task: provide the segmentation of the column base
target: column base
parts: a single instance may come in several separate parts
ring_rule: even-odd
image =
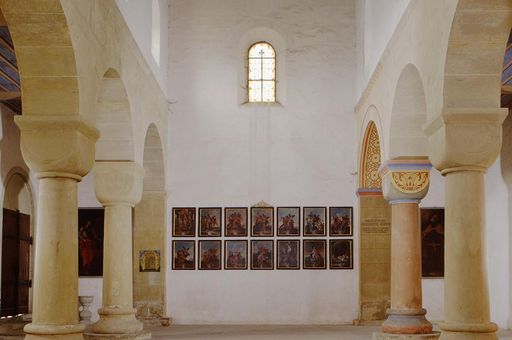
[[[123,334],[132,335],[137,334],[143,330],[143,326],[141,322],[136,319],[135,315],[136,309],[132,308],[110,307],[105,307],[98,310],[100,318],[97,322],[91,325],[91,333],[104,334],[114,334],[118,335]],[[129,340],[133,338],[125,338]]]
[[[146,340],[151,339],[151,332],[147,331],[141,331],[136,333],[130,334],[110,334],[88,333],[84,333],[84,339],[87,340],[142,340]]]
[[[388,317],[382,325],[382,330],[384,333],[401,334],[428,334],[432,333],[433,325],[425,318],[426,310],[424,309],[419,309],[415,310],[390,310],[388,313]]]
[[[390,339],[397,340],[412,340],[416,339],[421,340],[435,340],[439,339],[440,335],[440,332],[434,332],[427,334],[397,334],[385,333],[381,332],[379,333],[373,333],[373,340],[386,340]]]
[[[441,323],[440,327],[442,331],[440,339],[445,340],[456,340],[460,339],[475,340],[492,340],[499,339],[496,333],[499,327],[494,323],[491,322],[482,324],[456,323],[450,322],[452,323]]]
[[[41,340],[45,339],[78,340],[83,340],[83,332],[87,326],[83,324],[55,325],[52,325],[31,323],[26,325],[23,330],[26,333],[25,338],[27,340]]]

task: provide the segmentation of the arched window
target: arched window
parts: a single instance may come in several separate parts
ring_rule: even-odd
[[[248,57],[248,94],[249,102],[276,102],[276,56],[274,48],[269,43],[263,42],[259,42],[252,45],[249,50]]]

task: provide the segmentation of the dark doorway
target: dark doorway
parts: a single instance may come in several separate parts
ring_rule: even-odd
[[[3,213],[2,255],[1,298],[0,315],[5,316],[29,313],[29,288],[31,287],[30,274],[30,247],[32,242],[30,234],[30,216],[22,213],[4,208]]]

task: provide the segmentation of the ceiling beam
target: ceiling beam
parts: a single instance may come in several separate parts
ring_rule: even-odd
[[[17,91],[15,92],[0,92],[0,101],[4,101],[8,100],[19,99],[21,98],[21,92]]]
[[[501,93],[504,94],[512,94],[512,86],[510,85],[502,85],[501,88]]]

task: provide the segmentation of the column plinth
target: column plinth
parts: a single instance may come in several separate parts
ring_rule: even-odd
[[[144,173],[144,169],[132,161],[97,161],[95,167],[95,189],[98,200],[105,208],[105,215],[103,281],[103,307],[98,310],[101,319],[91,326],[92,333],[117,335],[123,334],[134,335],[141,331],[144,325],[135,318],[136,310],[133,306],[132,231],[132,207],[141,200],[142,192],[142,184]]]
[[[77,116],[44,116],[40,117],[23,116],[15,118],[21,132],[21,147],[24,159],[39,180],[38,201],[36,217],[35,258],[32,317],[32,323],[25,325],[26,339],[83,339],[84,324],[80,324],[78,318],[78,235],[77,182],[91,169],[94,158],[94,144],[98,137],[97,131]]]
[[[398,158],[387,162],[381,167],[380,172],[382,178],[384,198],[389,201],[392,207],[391,238],[391,307],[388,311],[388,317],[382,325],[383,333],[374,335],[379,339],[396,338],[396,335],[406,335],[410,338],[419,335],[423,338],[436,338],[440,335],[432,332],[432,325],[425,317],[426,311],[422,306],[421,240],[420,231],[419,201],[428,193],[430,162],[425,158]]]
[[[502,133],[502,123],[508,113],[508,109],[491,108],[465,109],[445,109],[441,115],[429,123],[425,130],[429,138],[429,150],[431,162],[445,177],[446,206],[445,211],[445,273],[444,322],[439,325],[442,331],[440,339],[446,340],[465,339],[479,340],[498,339],[496,334],[497,326],[490,321],[490,312],[486,262],[485,223],[485,193],[484,176],[486,169],[494,163],[501,149]]]

